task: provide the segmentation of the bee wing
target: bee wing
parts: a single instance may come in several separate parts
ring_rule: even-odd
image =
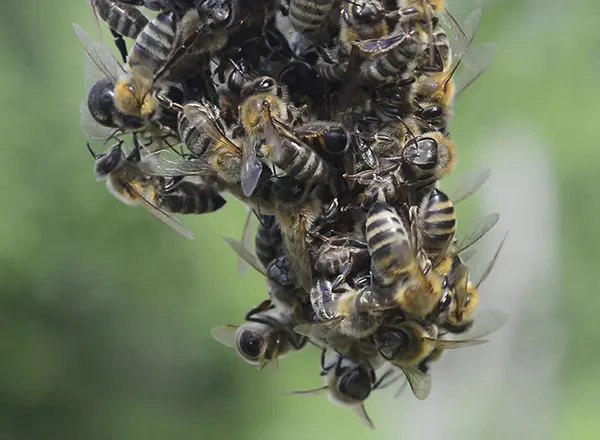
[[[455,253],[458,254],[473,245],[495,226],[499,219],[499,213],[494,213],[481,218],[477,221],[475,226],[470,233],[463,237],[458,241],[456,245],[456,249]]]
[[[417,399],[421,400],[425,400],[428,396],[430,392],[431,388],[431,378],[430,374],[424,373],[415,367],[403,367],[402,369],[406,377],[408,383],[413,393]]]
[[[232,348],[236,348],[236,340],[237,330],[240,326],[228,325],[214,327],[211,331],[211,334],[214,339],[223,345]]]
[[[256,270],[260,273],[265,276],[267,275],[265,270],[260,262],[255,255],[240,242],[232,238],[228,237],[222,237],[230,246],[236,253],[239,257],[250,265]]]
[[[450,349],[462,347],[480,345],[487,342],[486,340],[480,339],[451,340],[445,340],[429,338],[424,338],[424,340],[428,342],[437,348],[442,349]]]
[[[325,340],[331,336],[336,333],[336,330],[340,323],[344,318],[340,316],[326,321],[304,324],[294,327],[294,331],[299,334],[305,336],[318,339]]]
[[[115,84],[120,76],[126,71],[109,49],[101,43],[97,42],[90,37],[80,25],[73,23],[74,30],[77,37],[86,52],[86,57],[84,62],[85,82],[86,91],[90,89],[94,83],[103,78],[109,78]]]
[[[246,219],[242,233],[241,245],[246,249],[250,249],[252,247],[252,243],[254,236],[254,230],[253,226],[255,225],[257,218],[253,211],[250,207],[246,207],[248,212],[247,213]],[[244,258],[240,256],[238,260],[238,273],[241,277],[247,275],[248,262]]]
[[[472,248],[470,249],[468,249],[460,253],[460,257],[464,264],[465,262],[465,264],[476,254],[476,250]]]
[[[491,174],[491,169],[488,167],[479,167],[470,170],[460,175],[459,178],[458,184],[450,188],[445,193],[453,203],[455,205],[467,198],[474,193],[487,181]]]
[[[140,170],[145,173],[153,176],[170,177],[197,175],[209,176],[214,174],[212,168],[207,164],[199,160],[190,159],[186,159],[172,150],[161,150],[144,156],[137,165]]]
[[[208,108],[197,102],[188,103],[183,106],[183,113],[190,123],[200,130],[217,143],[229,149],[234,152],[239,152],[241,148],[228,138],[228,137],[220,123],[212,114]]]
[[[145,208],[156,218],[166,224],[174,230],[188,239],[193,239],[192,233],[180,222],[175,218],[150,201],[145,195],[141,193],[138,189],[131,185],[126,185],[128,189],[137,195]]]
[[[256,152],[256,147],[254,142],[244,142],[242,150],[241,179],[241,186],[244,196],[249,197],[251,196],[255,189],[262,173],[262,163],[257,159]]]
[[[457,97],[473,82],[484,72],[491,63],[495,55],[496,45],[490,42],[484,42],[470,48],[470,49],[464,58],[461,70],[454,80],[455,90],[455,97]]]
[[[485,280],[489,275],[491,271],[496,263],[503,246],[506,240],[508,234],[507,230],[503,238],[492,259],[489,263],[486,269],[482,275],[480,276],[479,281],[475,284],[476,288],[480,288],[479,287]]]
[[[499,310],[486,310],[476,315],[473,320],[473,325],[465,332],[460,335],[461,339],[465,338],[468,339],[478,339],[493,333],[501,328],[507,321],[507,315],[503,312]]]
[[[135,91],[136,95],[140,98],[142,98],[152,90],[154,79],[152,70],[146,66],[142,65],[136,65],[131,68],[132,72],[132,86]]]
[[[115,129],[113,128],[102,126],[94,119],[89,110],[87,99],[83,99],[80,105],[80,126],[84,134],[89,138],[95,140],[101,140],[103,141],[109,138],[114,133]]]
[[[283,148],[281,135],[271,117],[270,112],[267,111],[267,121],[264,125],[263,131],[265,138],[266,142],[271,148],[271,152],[273,161],[279,163],[282,159],[282,150]],[[261,147],[258,144],[257,147]]]

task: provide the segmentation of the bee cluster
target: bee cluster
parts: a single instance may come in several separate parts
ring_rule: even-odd
[[[277,365],[277,359],[312,344],[322,348],[321,371],[326,386],[303,393],[326,392],[336,402],[356,409],[363,421],[373,426],[362,405],[371,392],[404,376],[416,397],[425,400],[431,387],[430,366],[447,349],[477,344],[504,322],[500,313],[474,318],[478,288],[492,268],[502,245],[479,280],[474,280],[466,266],[474,244],[497,223],[497,213],[482,218],[472,232],[458,240],[454,205],[476,191],[489,176],[488,168],[472,169],[454,194],[441,192],[438,181],[454,169],[457,151],[448,131],[454,98],[491,62],[491,45],[470,46],[482,13],[479,1],[460,26],[439,0],[91,0],[94,14],[110,28],[122,60],[75,24],[75,32],[87,53],[85,68],[87,95],[81,107],[82,130],[91,139],[115,143],[103,154],[94,153],[96,175],[122,203],[139,204],[186,237],[192,236],[173,214],[204,214],[224,207],[226,192],[249,206],[250,217],[259,220],[255,236],[248,221],[241,241],[226,239],[241,258],[265,276],[268,298],[245,315],[245,323],[214,328],[213,337],[259,368]],[[463,59],[463,77],[453,75]],[[125,136],[131,136],[132,148],[125,148]],[[125,38],[133,40],[128,53]]]

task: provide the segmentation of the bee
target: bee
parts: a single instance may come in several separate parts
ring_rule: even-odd
[[[446,320],[443,324],[444,328],[455,333],[460,333],[470,329],[473,324],[473,317],[478,301],[478,290],[481,285],[488,277],[496,263],[508,234],[505,234],[493,257],[488,264],[484,272],[474,284],[470,279],[468,269],[458,254],[453,255],[452,260],[452,265],[449,272],[452,276],[450,283],[453,287],[454,300],[451,306]]]
[[[312,121],[293,128],[293,134],[321,156],[329,161],[338,158],[346,152],[350,141],[350,136],[346,129],[340,124],[328,121]]]
[[[328,364],[326,360],[326,349],[322,349],[321,358],[321,376],[325,376],[325,386],[311,390],[292,392],[297,395],[316,395],[328,392],[329,399],[337,405],[354,409],[362,422],[370,428],[375,429],[373,424],[365,409],[364,403],[373,390],[384,388],[395,381],[395,378],[385,383],[393,371],[389,370],[377,379],[373,368],[356,362],[337,353],[332,362]]]
[[[426,399],[430,390],[431,381],[430,376],[419,369],[419,365],[426,361],[432,361],[431,355],[435,352],[439,357],[439,351],[462,347],[479,345],[487,342],[484,337],[499,329],[505,323],[505,316],[501,314],[494,314],[477,322],[480,324],[470,332],[468,336],[460,340],[440,339],[445,336],[440,334],[436,325],[426,325],[416,320],[393,317],[391,322],[383,324],[373,336],[373,342],[378,349],[382,357],[403,370],[414,394],[420,401]]]
[[[446,277],[442,277],[433,271],[424,272],[417,257],[417,251],[414,237],[407,229],[402,219],[395,210],[385,203],[378,202],[370,209],[366,222],[366,235],[369,252],[371,256],[371,270],[375,279],[381,288],[379,294],[384,298],[383,307],[393,309],[398,308],[408,315],[421,319],[427,319],[435,311],[439,309],[440,302],[445,303],[445,298],[449,295]]]
[[[194,185],[189,182],[182,182],[170,189],[164,187],[160,179],[143,173],[138,167],[135,158],[135,151],[127,158],[122,150],[122,140],[103,154],[96,154],[88,144],[88,149],[95,160],[94,170],[97,180],[106,182],[106,186],[110,193],[122,202],[128,205],[136,205],[141,204],[154,216],[185,237],[191,239],[192,235],[182,224],[168,213],[205,213],[218,210],[225,204],[225,200],[217,193],[210,188],[203,185]]]
[[[288,176],[285,176],[276,180],[274,184],[273,194],[274,214],[280,226],[284,251],[297,285],[309,292],[312,287],[312,269],[310,248],[313,244],[314,234],[317,228],[317,224],[323,216],[321,188],[307,189],[305,184]]]
[[[189,158],[178,156],[173,157],[172,151],[162,150],[144,157],[139,165],[149,174],[161,176],[175,176],[198,175],[212,179],[218,187],[227,191],[250,206],[253,210],[266,214],[272,213],[271,198],[267,177],[259,186],[259,181],[264,174],[262,164],[252,154],[245,154],[246,142],[240,147],[236,141],[232,140],[220,122],[218,108],[207,102],[195,102],[191,101],[182,106],[175,105],[179,112],[178,129],[181,140],[193,155]],[[253,191],[258,186],[257,191],[250,197],[243,195],[243,188],[253,187]]]
[[[284,310],[280,310],[276,308],[268,308],[265,310],[253,311],[246,316],[247,323],[237,326],[233,325],[219,326],[212,329],[211,333],[214,339],[228,347],[235,348],[239,356],[247,362],[257,366],[259,370],[269,365],[273,370],[278,370],[278,360],[290,354],[303,348],[307,342],[307,338],[294,333],[292,328],[295,324],[295,318]]]
[[[95,15],[99,16],[109,27],[114,38],[124,64],[127,59],[127,51],[125,42],[123,38],[124,36],[135,40],[148,23],[148,19],[140,10],[130,3],[125,1],[109,0],[91,0],[91,4]]]
[[[85,62],[86,87],[89,91],[87,99],[81,106],[83,131],[92,139],[104,139],[111,135],[114,128],[134,131],[139,130],[157,121],[160,117],[160,108],[156,95],[160,90],[160,78],[155,74],[168,58],[176,38],[176,24],[173,13],[165,12],[160,14],[141,31],[134,43],[128,58],[128,64],[124,66],[117,61],[108,48],[96,42],[78,25],[74,24],[75,33],[87,54]]]

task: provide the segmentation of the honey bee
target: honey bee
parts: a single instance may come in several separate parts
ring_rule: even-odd
[[[407,315],[422,319],[427,319],[435,312],[439,312],[441,305],[447,308],[447,298],[449,294],[447,279],[434,271],[424,272],[418,258],[414,234],[410,234],[401,218],[395,210],[385,203],[379,202],[370,209],[366,222],[366,232],[367,242],[371,259],[371,271],[380,288],[378,292],[383,299],[382,303],[383,308],[403,310]]]
[[[306,185],[287,176],[275,180],[273,192],[274,214],[280,226],[284,251],[297,285],[309,292],[312,287],[312,269],[310,248],[313,242],[313,234],[316,229],[318,221],[323,217],[322,205],[321,188],[307,189]]]
[[[124,63],[127,61],[127,49],[123,36],[134,39],[135,40],[148,23],[148,18],[137,8],[127,2],[112,0],[90,0],[95,15],[99,16],[109,27],[114,38],[117,47]]]
[[[247,323],[237,326],[233,325],[219,326],[212,329],[211,333],[214,339],[228,347],[234,348],[239,356],[247,362],[256,366],[259,370],[269,365],[273,370],[278,370],[278,360],[290,354],[303,348],[308,341],[305,337],[295,334],[292,329],[295,324],[295,318],[284,310],[280,310],[276,308],[268,308],[264,310],[260,310],[246,316]]]
[[[156,95],[160,88],[160,78],[154,74],[167,60],[175,42],[177,26],[173,13],[163,12],[145,26],[136,39],[128,58],[128,64],[124,66],[117,61],[108,48],[96,42],[78,25],[74,24],[75,32],[87,55],[85,61],[86,88],[89,92],[87,98],[80,108],[82,129],[91,139],[107,139],[115,129],[136,131],[157,122],[160,117],[160,108]]]
[[[327,393],[331,401],[337,405],[354,409],[361,421],[373,430],[375,428],[365,409],[364,403],[373,390],[385,388],[396,379],[384,383],[385,380],[390,378],[392,371],[389,370],[377,379],[373,368],[356,362],[337,353],[332,362],[328,364],[326,360],[326,349],[323,349],[321,357],[321,375],[325,377],[325,386],[311,390],[292,392],[297,395],[315,395]]]
[[[438,358],[440,351],[462,347],[479,345],[487,342],[484,337],[499,329],[505,323],[505,315],[493,313],[478,321],[478,326],[473,328],[462,340],[441,339],[445,335],[441,335],[435,325],[426,325],[416,320],[403,318],[399,319],[395,318],[389,323],[384,323],[372,337],[374,342],[382,357],[403,370],[414,394],[420,400],[426,399],[430,391],[431,379],[428,373],[424,373],[419,367],[424,361],[428,362],[432,360],[431,356],[434,352]]]
[[[190,182],[181,182],[170,190],[163,185],[161,179],[144,174],[138,167],[133,154],[126,157],[122,150],[122,140],[103,154],[96,154],[88,144],[88,148],[95,160],[94,170],[97,180],[106,182],[106,186],[110,193],[122,202],[128,205],[136,205],[141,204],[154,216],[185,237],[191,239],[193,235],[177,220],[168,213],[194,213],[198,214],[216,211],[225,204],[225,200],[211,188],[204,185],[195,185]]]
[[[259,180],[269,171],[263,169],[262,163],[257,160],[256,155],[246,154],[249,147],[247,142],[243,142],[241,147],[230,136],[220,122],[218,108],[207,102],[195,102],[191,101],[182,106],[175,105],[179,112],[178,130],[181,140],[192,154],[191,158],[176,156],[169,150],[162,150],[144,157],[139,166],[149,174],[161,176],[175,176],[198,175],[214,180],[217,186],[224,189],[251,207],[254,211],[269,214],[273,211],[267,178],[259,186]],[[252,193],[258,185],[258,189],[250,198],[244,194],[243,188],[252,188]]]
[[[260,223],[255,236],[255,249],[257,257],[265,269],[276,258],[282,243],[282,239],[280,227],[276,220],[275,216],[269,215],[265,215],[261,217]]]
[[[456,233],[456,214],[453,203],[450,200],[447,195],[440,190],[434,188],[424,197],[414,216],[414,229],[419,245],[419,251],[424,253],[430,261],[434,261],[433,265],[435,266],[450,245]]]
[[[505,234],[493,257],[488,264],[484,272],[475,283],[471,282],[468,269],[458,254],[453,256],[451,269],[452,279],[450,282],[453,286],[454,299],[446,319],[442,326],[455,333],[460,333],[471,328],[473,324],[473,317],[478,301],[478,290],[481,285],[488,277],[496,263],[508,234]]]

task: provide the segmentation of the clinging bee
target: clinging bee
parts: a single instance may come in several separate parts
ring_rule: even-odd
[[[138,167],[133,154],[126,158],[122,150],[122,140],[112,147],[104,154],[96,154],[88,147],[95,160],[94,170],[97,180],[105,180],[108,190],[118,199],[127,205],[136,205],[141,204],[153,215],[187,238],[192,238],[191,233],[177,220],[168,213],[203,213],[217,210],[225,204],[225,200],[213,190],[207,187],[186,182],[182,182],[180,187],[175,186],[171,191],[165,188],[160,178],[155,177],[144,174]]]
[[[74,24],[75,33],[87,54],[85,61],[86,87],[89,91],[87,101],[81,106],[82,118],[81,123],[85,134],[94,139],[104,139],[110,136],[115,128],[135,131],[146,127],[160,118],[160,108],[156,95],[159,90],[159,78],[154,75],[168,58],[175,42],[177,25],[171,12],[160,13],[160,14],[145,26],[136,39],[128,58],[128,64],[124,66],[117,61],[108,48],[96,42],[78,25]]]
[[[388,379],[393,371],[389,370],[377,379],[373,368],[353,361],[336,352],[332,363],[326,364],[326,350],[323,349],[321,357],[321,375],[325,377],[325,386],[316,389],[304,391],[296,391],[292,394],[301,395],[315,395],[327,393],[330,400],[337,405],[354,409],[362,422],[373,430],[374,426],[364,407],[364,403],[373,390],[386,387],[396,379],[384,383],[384,379]]]

